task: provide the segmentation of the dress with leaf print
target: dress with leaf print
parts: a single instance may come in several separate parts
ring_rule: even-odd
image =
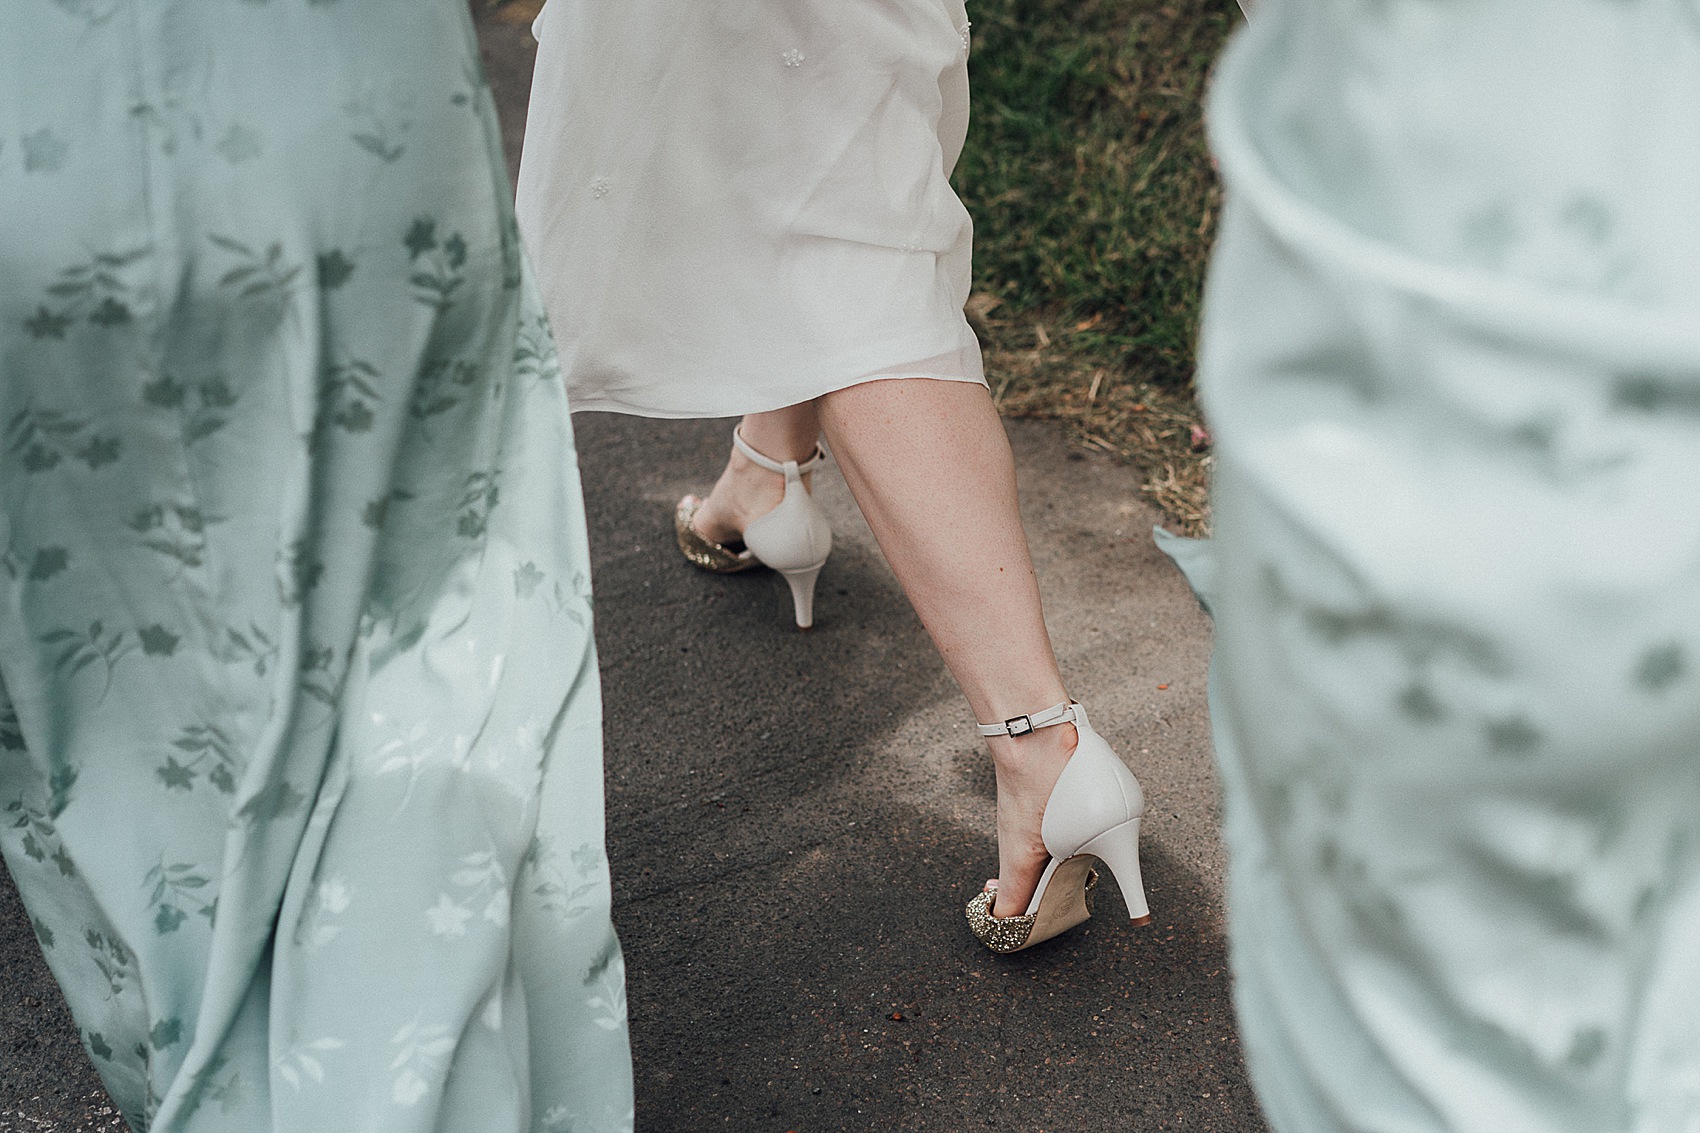
[[[625,1131],[633,1123],[623,975],[603,852],[600,719],[583,523],[567,408],[550,337],[516,238],[488,95],[462,0],[16,0],[0,9],[0,847],[89,1052],[118,1106],[137,1133]]]
[[[1208,116],[1227,195],[1202,322],[1199,385],[1213,435],[1213,543],[1177,551],[1217,617],[1209,693],[1228,851],[1228,919],[1240,1042],[1270,1128],[1279,1133],[1689,1133],[1700,1130],[1700,208],[1700,4],[1692,0],[1479,0],[1277,0],[1260,4],[1217,68]]]

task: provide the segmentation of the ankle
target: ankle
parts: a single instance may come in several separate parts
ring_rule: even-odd
[[[1064,723],[1019,736],[985,737],[995,765],[999,770],[1021,774],[1059,762],[1066,762],[1077,748],[1079,741],[1078,729],[1071,723]]]
[[[821,449],[818,431],[812,436],[791,429],[773,430],[760,430],[752,428],[747,419],[734,430],[733,458],[754,464],[744,453],[737,442],[740,437],[743,443],[761,457],[776,464],[783,464],[788,461],[802,465],[814,458]]]
[[[782,485],[784,481],[784,473],[776,473],[758,466],[735,447],[730,453],[727,465],[721,476],[721,482],[734,481],[740,484],[756,485],[776,482]]]
[[[739,540],[748,524],[775,508],[784,497],[785,476],[760,468],[735,449],[710,494],[705,498],[694,522],[697,532],[713,542],[724,543]]]
[[[727,466],[714,490],[714,496],[724,496],[730,508],[738,512],[745,522],[758,518],[783,498],[785,487],[785,476],[760,467],[749,460],[741,453],[734,450],[730,456]]]

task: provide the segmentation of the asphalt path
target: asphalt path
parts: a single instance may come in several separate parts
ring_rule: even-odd
[[[1133,473],[1098,455],[1072,451],[1057,430],[1036,422],[1011,422],[1026,521],[1064,676],[1099,728],[1140,776],[1150,801],[1141,847],[1154,924],[1133,930],[1110,883],[1091,923],[1050,943],[1007,958],[988,953],[971,937],[960,910],[996,864],[992,774],[967,712],[833,469],[815,479],[835,529],[835,552],[822,577],[814,633],[795,632],[782,579],[766,572],[719,578],[691,569],[673,549],[669,516],[679,494],[706,489],[726,454],[730,421],[668,422],[587,413],[576,418],[590,529],[607,728],[608,835],[617,924],[626,950],[640,1132],[881,1130],[1085,1133],[1163,1129],[1258,1133],[1264,1128],[1240,1060],[1232,1018],[1222,916],[1223,865],[1204,699],[1210,626],[1149,536],[1158,517],[1140,498]],[[0,1133],[118,1129],[7,879],[0,883]],[[510,158],[518,156],[533,46],[524,30],[476,13]]]

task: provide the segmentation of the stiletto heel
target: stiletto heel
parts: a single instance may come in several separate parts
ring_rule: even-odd
[[[816,583],[821,570],[820,565],[800,569],[780,571],[789,587],[792,597],[796,623],[799,629],[806,630],[811,629],[813,620],[812,611]]]
[[[1083,706],[1068,701],[1037,713],[978,727],[983,735],[1022,736],[1042,728],[1073,722],[1079,742],[1047,800],[1040,833],[1050,859],[1024,914],[999,918],[992,913],[996,890],[988,887],[969,902],[966,912],[971,929],[984,945],[1000,953],[1020,951],[1088,920],[1097,873],[1091,867],[1092,859],[1102,860],[1117,880],[1135,926],[1150,923],[1138,860],[1138,832],[1145,799],[1136,778],[1090,724]]]
[[[829,522],[801,479],[826,458],[818,443],[814,455],[806,462],[771,460],[750,446],[735,427],[733,438],[735,448],[755,465],[785,477],[784,497],[775,508],[747,525],[741,549],[709,541],[694,529],[694,516],[701,502],[686,496],[675,511],[676,539],[686,558],[698,567],[719,573],[733,573],[764,564],[783,574],[791,592],[796,623],[801,630],[811,628],[815,582],[831,550],[832,538]]]
[[[1150,923],[1151,916],[1144,894],[1138,851],[1140,819],[1136,818],[1098,836],[1080,848],[1079,854],[1094,856],[1104,863],[1114,877],[1127,906],[1132,926],[1140,926]]]

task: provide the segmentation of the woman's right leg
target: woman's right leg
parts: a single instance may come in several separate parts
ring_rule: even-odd
[[[847,483],[903,588],[979,721],[992,722],[1034,712],[1067,699],[1043,618],[1037,584],[1018,510],[1014,464],[1005,433],[985,387],[975,383],[913,378],[867,381],[802,404],[744,417],[739,429],[752,448],[776,460],[802,460],[811,455],[823,428]],[[1076,746],[1076,729],[1065,724],[1019,736],[987,737],[996,772],[999,876],[995,915],[1012,916],[1027,907],[1049,855],[1039,832],[1046,802]],[[713,493],[696,513],[697,533],[720,543],[738,540],[748,523],[776,506],[783,494],[783,478],[758,467],[735,449]]]
[[[820,398],[820,417],[838,465],[893,570],[980,723],[992,723],[1047,708],[1068,698],[1043,619],[1039,592],[1018,510],[1014,462],[1008,440],[986,388],[976,383],[905,377],[860,383]],[[999,860],[998,917],[1020,913],[1026,907],[1048,858],[1039,828],[1047,799],[1076,746],[1076,728],[1063,724],[1018,737],[987,737],[996,772]]]

